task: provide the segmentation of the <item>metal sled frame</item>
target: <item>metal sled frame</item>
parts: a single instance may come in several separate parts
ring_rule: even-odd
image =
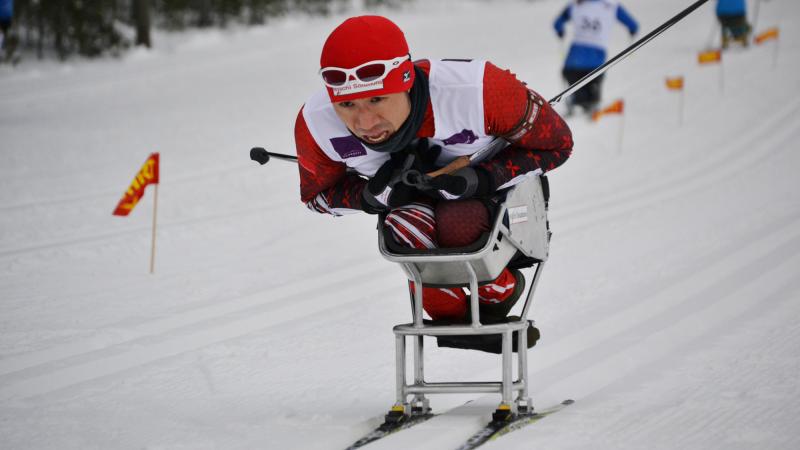
[[[527,317],[531,307],[533,296],[546,260],[549,246],[549,231],[547,227],[546,204],[543,183],[539,177],[531,177],[510,189],[504,203],[499,206],[488,240],[481,249],[473,253],[443,253],[433,250],[424,254],[411,255],[391,252],[386,245],[384,233],[378,233],[381,255],[388,260],[399,263],[414,284],[414,291],[411,296],[413,322],[394,326],[396,354],[396,402],[392,410],[412,414],[427,414],[430,410],[427,394],[452,393],[500,393],[503,399],[497,410],[515,414],[519,412],[531,412],[533,408],[528,394],[529,386],[527,367]],[[482,335],[501,334],[502,364],[502,382],[425,382],[423,336],[470,335]],[[527,293],[520,320],[507,323],[487,325],[480,324],[478,290],[479,282],[494,280],[512,258],[520,254],[535,260],[535,271]],[[428,325],[423,322],[422,294],[423,284],[427,286],[468,286],[470,292],[469,305],[472,322],[461,325]],[[413,338],[414,382],[409,384],[407,378],[406,337]],[[517,378],[513,380],[513,363],[512,340],[514,331],[518,331]]]

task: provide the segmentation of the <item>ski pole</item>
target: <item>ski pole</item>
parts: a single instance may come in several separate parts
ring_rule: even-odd
[[[605,63],[592,71],[586,75],[549,101],[552,104],[560,102],[564,96],[568,96],[581,88],[622,60],[684,18],[709,0],[697,0],[697,1],[634,43]]]

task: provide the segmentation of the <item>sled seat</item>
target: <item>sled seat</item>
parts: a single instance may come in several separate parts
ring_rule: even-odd
[[[475,242],[465,247],[426,249],[418,249],[402,246],[394,241],[390,229],[379,222],[379,245],[381,254],[385,259],[404,265],[411,265],[419,272],[422,283],[430,287],[468,286],[471,280],[469,265],[475,271],[479,283],[490,282],[497,278],[505,267],[518,268],[529,267],[548,258],[550,236],[547,219],[547,205],[549,194],[549,188],[546,176],[530,176],[489,201],[493,217],[493,225],[491,230],[485,233]],[[409,274],[409,281],[415,278]]]
[[[498,195],[494,200],[492,228],[473,244],[460,248],[416,249],[403,247],[394,242],[390,230],[379,221],[379,250],[384,259],[400,264],[410,281],[415,282],[411,300],[413,323],[395,325],[397,401],[394,408],[402,406],[408,414],[428,412],[429,406],[424,394],[433,393],[497,392],[502,394],[501,410],[510,408],[514,413],[519,409],[532,408],[528,399],[527,362],[527,328],[533,325],[526,319],[544,263],[548,258],[550,234],[547,216],[547,206],[549,191],[546,177],[530,175]],[[500,335],[503,378],[501,382],[445,382],[429,383],[424,380],[423,336],[468,338],[483,335]],[[522,312],[517,320],[487,325],[480,323],[478,296],[478,285],[496,280],[505,267],[520,268],[537,266],[529,286]],[[466,287],[470,290],[469,304],[471,321],[467,323],[442,325],[423,320],[422,287]],[[414,337],[414,384],[408,384],[406,378],[406,336]],[[513,339],[517,339],[518,379],[512,382]],[[516,402],[512,402],[512,392],[519,392]],[[412,403],[407,401],[409,394],[414,396]]]

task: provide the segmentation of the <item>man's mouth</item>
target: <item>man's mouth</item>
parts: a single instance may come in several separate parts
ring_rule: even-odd
[[[362,139],[369,143],[379,143],[386,140],[389,136],[389,131],[383,131],[376,134],[363,134]]]

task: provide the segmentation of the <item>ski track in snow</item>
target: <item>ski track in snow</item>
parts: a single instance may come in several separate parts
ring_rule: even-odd
[[[599,220],[604,220],[663,201],[681,197],[714,185],[727,178],[743,174],[754,169],[755,165],[765,163],[771,157],[783,151],[791,151],[791,143],[797,132],[797,127],[800,123],[797,119],[775,132],[774,123],[785,123],[787,118],[796,118],[800,105],[800,100],[793,98],[758,123],[756,127],[732,142],[722,142],[717,146],[723,150],[712,151],[713,157],[702,160],[699,164],[688,167],[684,170],[669,173],[663,178],[651,183],[629,185],[619,188],[599,202],[595,201],[587,205],[572,205],[558,209],[553,219],[563,221],[565,226],[559,231],[567,233],[579,228],[585,228],[593,225]],[[702,151],[705,149],[689,149],[685,152]],[[743,156],[731,157],[739,152]]]
[[[67,239],[61,239],[20,247],[0,249],[0,258],[34,252],[95,242],[122,238],[133,235],[140,234],[151,230],[151,225],[103,233],[94,232],[90,235],[72,237]],[[264,214],[265,207],[254,207],[236,211],[229,211],[186,219],[170,221],[165,221],[159,224],[159,229],[170,228],[229,219],[243,216]],[[273,209],[280,213],[280,208],[288,209],[297,205],[296,200],[282,204],[273,205]]]
[[[123,331],[125,338],[111,346],[98,349],[94,342],[82,342],[69,344],[0,360],[0,400],[38,395],[91,380],[209,345],[238,337],[273,326],[297,320],[299,315],[310,315],[339,307],[351,301],[312,302],[310,294],[313,289],[294,284],[284,288],[271,290],[268,296],[261,292],[190,311],[185,311],[179,316],[143,323]],[[355,282],[362,277],[374,275],[365,286],[377,293],[386,291],[382,286],[389,277],[395,280],[396,274],[386,274],[381,270],[369,270],[366,266],[364,271],[348,275],[336,270],[319,281],[332,288],[341,288],[339,299],[354,298],[363,287]],[[310,303],[305,310],[295,306],[299,303]],[[348,267],[350,273],[353,267]]]
[[[76,203],[81,203],[92,200],[102,199],[115,196],[121,194],[118,187],[114,188],[110,186],[99,192],[95,189],[93,192],[80,195],[66,197],[31,200],[23,202],[4,204],[0,204],[0,211],[6,210],[7,211],[47,206],[64,206]],[[230,167],[199,172],[175,177],[173,183],[178,184],[194,182],[199,179],[222,175],[231,176],[237,175],[244,170],[252,165],[236,165]]]

